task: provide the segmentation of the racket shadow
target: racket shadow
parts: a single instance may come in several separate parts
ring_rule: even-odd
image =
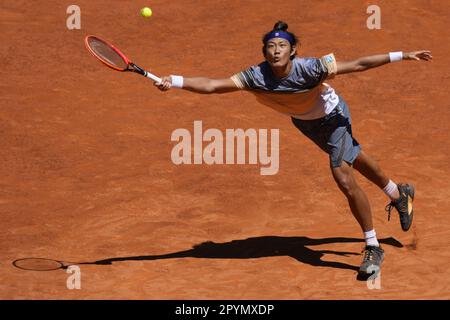
[[[217,243],[209,241],[194,245],[192,249],[159,255],[145,255],[139,256],[117,257],[100,260],[85,264],[105,265],[109,265],[116,262],[131,261],[146,261],[166,259],[185,258],[233,259],[250,259],[283,256],[288,256],[302,263],[308,264],[312,266],[325,267],[357,271],[360,267],[336,261],[322,260],[326,255],[349,256],[359,256],[361,253],[327,250],[314,250],[307,247],[335,243],[363,243],[364,240],[356,238],[337,237],[316,239],[307,237],[290,237],[268,236],[262,236],[239,240],[235,240],[223,243]],[[404,245],[394,238],[390,237],[379,240],[380,243],[400,248]]]

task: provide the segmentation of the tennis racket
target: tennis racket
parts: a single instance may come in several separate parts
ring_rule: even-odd
[[[96,36],[92,35],[85,36],[85,43],[86,47],[90,53],[104,64],[109,67],[117,71],[124,72],[134,72],[139,74],[145,77],[149,78],[155,82],[160,83],[161,79],[153,74],[141,68],[132,62],[118,49],[108,42]]]

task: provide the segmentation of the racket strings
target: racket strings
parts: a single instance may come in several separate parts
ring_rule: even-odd
[[[87,40],[87,44],[90,49],[95,56],[102,61],[108,65],[112,66],[114,68],[122,70],[126,70],[128,67],[128,62],[124,60],[124,58],[115,50],[109,45],[100,39],[95,37],[89,37]]]

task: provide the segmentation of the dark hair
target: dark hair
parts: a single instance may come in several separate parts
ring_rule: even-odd
[[[288,24],[280,20],[275,23],[275,24],[272,30],[266,33],[262,38],[263,44],[262,50],[264,57],[266,54],[266,38],[271,32],[278,31],[283,31],[287,33],[293,38],[293,42],[290,42],[291,46],[291,48],[296,45],[300,43],[297,37],[294,33],[287,31],[288,29]],[[296,53],[295,55],[291,57],[291,59],[295,58]]]

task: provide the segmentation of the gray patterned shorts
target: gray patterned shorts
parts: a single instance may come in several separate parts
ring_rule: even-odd
[[[303,120],[292,118],[294,125],[305,135],[314,142],[324,151],[329,154],[330,160],[330,166],[333,168],[341,166],[343,160],[352,165],[360,152],[361,146],[352,135],[351,119],[349,109],[345,101],[339,96],[340,102],[331,113],[322,118],[313,120]]]

